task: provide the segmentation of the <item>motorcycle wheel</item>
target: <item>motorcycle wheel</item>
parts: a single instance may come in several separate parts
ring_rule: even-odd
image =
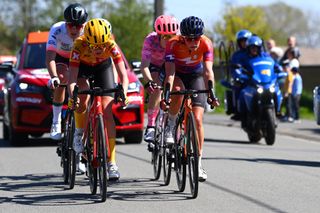
[[[275,141],[275,133],[276,135],[275,128],[275,113],[273,109],[267,109],[266,114],[266,123],[265,136],[265,140],[267,145],[273,145]]]
[[[262,136],[258,127],[257,122],[254,117],[249,114],[247,114],[247,118],[245,122],[247,122],[247,132],[248,138],[251,144],[252,143],[258,143],[262,137]]]

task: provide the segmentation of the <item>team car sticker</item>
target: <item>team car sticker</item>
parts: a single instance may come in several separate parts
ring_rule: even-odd
[[[16,102],[21,102],[30,103],[39,104],[43,101],[41,99],[35,98],[21,97],[17,97],[16,100]]]

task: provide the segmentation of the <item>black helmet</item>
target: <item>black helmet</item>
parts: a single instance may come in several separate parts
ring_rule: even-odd
[[[194,16],[191,16],[186,18],[181,21],[180,26],[181,35],[189,37],[198,37],[202,35],[203,35],[204,25],[203,21],[199,18]]]
[[[77,3],[72,3],[74,4],[71,4],[65,9],[64,14],[64,18],[66,22],[71,23],[75,25],[81,25],[85,23],[87,19],[88,15],[85,9],[81,4]]]

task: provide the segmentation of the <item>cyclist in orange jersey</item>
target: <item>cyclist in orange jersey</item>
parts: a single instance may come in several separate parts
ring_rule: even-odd
[[[88,21],[84,28],[84,35],[77,38],[74,43],[70,58],[69,94],[70,98],[76,84],[79,86],[79,90],[89,90],[88,77],[94,75],[94,86],[106,89],[115,88],[115,82],[113,72],[113,62],[116,69],[121,83],[124,89],[124,93],[126,96],[128,85],[128,78],[121,52],[118,46],[114,40],[111,33],[111,25],[107,20],[96,18]],[[108,136],[110,154],[110,158],[108,160],[108,170],[109,180],[117,180],[121,177],[116,164],[115,153],[116,133],[114,120],[112,116],[112,106],[114,99],[113,94],[108,94],[102,97],[102,103],[105,117],[107,115],[106,125]],[[76,128],[74,138],[74,149],[77,153],[81,153],[83,150],[82,138],[86,119],[86,111],[88,107],[89,96],[85,95],[79,95],[80,101],[75,113]],[[127,100],[121,100],[124,107]],[[71,98],[68,102],[72,102]]]
[[[208,81],[212,81],[214,84],[213,63],[213,46],[211,41],[207,37],[203,35],[204,27],[203,21],[197,17],[191,16],[182,20],[180,24],[180,30],[181,34],[169,40],[166,46],[165,61],[166,77],[164,85],[168,82],[172,85],[170,89],[177,91],[187,89],[201,90],[208,89]],[[207,175],[202,166],[201,159],[202,159],[204,136],[204,131],[202,122],[206,98],[206,94],[199,94],[195,97],[193,97],[193,111],[195,116],[198,139],[200,144],[199,173],[199,180],[204,182],[207,178]],[[168,128],[166,128],[166,143],[173,143],[174,141],[172,134],[176,117],[182,102],[182,96],[173,96],[170,104]],[[210,97],[207,101],[213,106],[219,106],[219,103],[217,99],[211,100]],[[164,108],[168,107],[163,99],[161,102],[161,107]]]

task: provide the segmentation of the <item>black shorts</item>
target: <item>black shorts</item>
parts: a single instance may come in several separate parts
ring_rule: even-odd
[[[69,58],[65,58],[58,54],[56,54],[55,60],[56,64],[64,64],[69,67]]]
[[[85,64],[80,63],[80,65],[78,74],[78,78],[87,78],[87,79],[91,77],[93,78],[93,86],[95,87],[99,87],[105,89],[110,89],[115,88],[114,75],[112,67],[112,62],[111,58],[108,58],[108,59],[100,64],[94,66],[90,66]],[[103,96],[109,96],[114,97],[114,93],[108,93]]]
[[[163,63],[163,66],[160,67],[153,64],[150,64],[149,67],[150,73],[152,73],[157,72],[159,75],[159,79],[161,83],[162,85],[166,76],[165,71],[165,67]]]
[[[181,79],[186,89],[200,90],[204,90],[205,88],[204,80],[202,72],[200,73],[192,74],[188,74],[176,72],[175,76]],[[201,93],[199,94],[195,94],[192,98],[193,106],[199,106],[204,108],[206,103],[206,97],[207,97],[205,93]]]

